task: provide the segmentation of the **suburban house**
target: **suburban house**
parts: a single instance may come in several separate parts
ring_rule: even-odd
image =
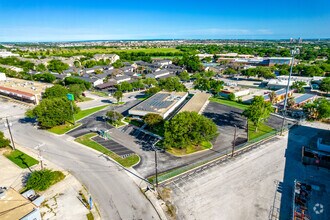
[[[135,68],[132,66],[126,66],[119,69],[122,70],[124,72],[133,72]]]
[[[110,63],[113,63],[120,59],[120,57],[116,54],[96,54],[92,57],[97,61],[104,60],[104,61],[108,59],[110,60]]]
[[[76,77],[74,78],[78,78],[80,79],[91,83],[93,87],[94,87],[98,85],[103,84],[103,79],[98,78],[95,76],[93,76],[85,74],[85,75],[80,77]]]
[[[116,80],[117,84],[119,84],[126,81],[130,81],[131,79],[131,77],[130,76],[122,75],[120,76],[116,76],[114,79]]]
[[[170,60],[159,60],[154,62],[156,64],[157,64],[162,67],[168,65],[172,64],[172,61]]]
[[[84,72],[87,73],[92,73],[96,71],[97,70],[103,71],[104,70],[103,66],[94,66],[96,67],[86,68],[85,67]]]
[[[164,70],[157,71],[152,73],[155,77],[155,78],[159,78],[165,76],[170,75],[170,72],[168,70],[164,69]]]

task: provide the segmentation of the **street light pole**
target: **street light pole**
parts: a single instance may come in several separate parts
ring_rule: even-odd
[[[295,49],[291,50],[292,59],[291,63],[289,76],[288,81],[286,88],[286,92],[285,97],[283,111],[283,117],[281,129],[281,135],[283,135],[283,130],[286,117],[286,110],[288,95],[288,93],[290,85],[291,78],[292,72],[294,61],[294,56],[295,54],[299,54],[299,49],[293,48]]]
[[[72,102],[74,101],[70,101],[72,113],[72,116],[74,125],[75,125],[75,121],[74,112],[73,106]]]
[[[16,149],[12,134],[11,129],[11,124],[9,122],[7,116],[6,118],[6,124],[5,125],[8,129],[10,136],[12,144],[12,149],[15,150]]]
[[[38,157],[40,161],[41,170],[43,170],[43,160],[41,147],[44,146],[44,143],[40,144],[38,144],[35,148],[38,152]]]

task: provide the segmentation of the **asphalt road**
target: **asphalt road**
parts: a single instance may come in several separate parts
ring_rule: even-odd
[[[89,189],[94,199],[98,204],[103,219],[160,219],[152,206],[142,193],[138,187],[126,173],[111,161],[109,161],[98,153],[67,139],[72,139],[72,137],[65,135],[59,137],[44,131],[38,130],[32,127],[29,123],[25,124],[20,123],[17,119],[12,118],[13,125],[12,130],[15,141],[21,145],[33,149],[37,145],[41,143],[46,144],[42,149],[44,158],[71,172],[76,177]],[[0,126],[0,130],[5,130],[4,126]]]
[[[129,109],[134,106],[141,102],[140,100],[135,100],[130,102],[129,102],[119,106],[110,106],[101,111],[95,113],[79,121],[79,123],[82,123],[82,125],[75,129],[67,133],[69,135],[75,138],[91,132],[93,130],[108,130],[114,127],[105,122],[104,117],[105,116],[107,111],[114,110],[124,115],[127,115]]]

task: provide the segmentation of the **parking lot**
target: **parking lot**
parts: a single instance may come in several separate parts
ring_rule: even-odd
[[[158,140],[158,138],[150,134],[146,133],[138,128],[132,125],[129,125],[125,126],[120,129],[121,131],[134,137],[135,137],[136,141],[137,144],[141,145],[141,149],[145,151],[152,151],[154,150],[152,145]]]
[[[203,115],[213,120],[216,125],[218,129],[219,135],[213,142],[213,150],[220,152],[224,152],[231,149],[234,138],[235,126],[237,127],[236,136],[236,145],[238,145],[247,142],[246,120],[242,115],[241,117],[242,110],[235,108],[219,104],[220,103],[210,102],[204,110]]]
[[[323,208],[322,213],[316,215],[320,210],[311,210],[312,219],[330,219],[330,171],[325,169],[311,166],[304,166],[301,162],[301,147],[314,137],[320,135],[329,134],[330,126],[322,124],[313,124],[314,127],[301,126],[294,128],[284,137],[280,137],[234,159],[182,179],[172,182],[169,186],[172,191],[172,200],[177,207],[178,211],[177,219],[214,219],[225,220],[229,219],[233,220],[246,219],[262,220],[267,219],[291,219],[293,187],[295,179],[310,183],[316,186],[320,186],[321,190],[317,194],[318,199],[311,205],[319,208],[321,203]],[[271,215],[276,217],[271,218]]]
[[[116,154],[124,158],[134,153],[133,151],[118,143],[112,140],[107,140],[102,138],[98,136],[95,137],[91,139],[95,140],[94,141],[105,147]]]

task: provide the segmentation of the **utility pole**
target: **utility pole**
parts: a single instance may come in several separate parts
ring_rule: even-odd
[[[43,160],[41,147],[44,146],[44,143],[40,144],[38,144],[35,148],[38,152],[38,157],[40,161],[41,170],[43,170]]]
[[[75,121],[74,112],[73,106],[72,102],[74,101],[70,101],[72,113],[72,116],[74,125],[75,125]]]
[[[155,178],[156,182],[156,187],[158,187],[158,167],[157,154],[157,150],[155,146],[155,144],[159,141],[156,141],[153,145],[152,143],[152,147],[154,151],[155,168],[155,174],[156,180]]]
[[[10,124],[7,117],[6,118],[6,124],[5,125],[8,129],[10,136],[12,144],[12,149],[15,150],[16,149],[12,134],[11,129],[11,125],[13,124]]]
[[[234,127],[235,125],[234,138],[232,148],[231,158],[232,157],[233,157],[235,149],[236,141],[237,126],[235,124]]]
[[[291,78],[292,72],[294,61],[294,56],[295,54],[299,54],[299,49],[293,48],[295,49],[291,50],[292,59],[291,63],[289,76],[288,81],[286,88],[286,92],[285,97],[283,111],[283,117],[281,129],[281,135],[283,135],[284,124],[285,122],[286,116],[286,112],[287,108],[286,110],[288,95],[288,90],[289,92]]]

